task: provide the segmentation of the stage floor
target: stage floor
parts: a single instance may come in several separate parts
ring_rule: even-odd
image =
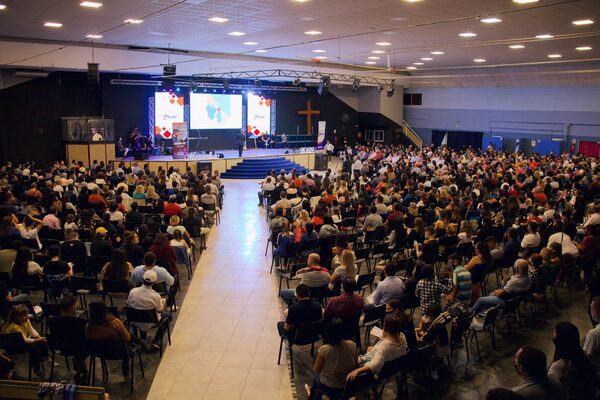
[[[267,157],[272,157],[283,156],[287,150],[290,154],[312,154],[310,153],[299,153],[298,149],[287,149],[283,148],[279,149],[265,149],[259,148],[257,149],[253,149],[245,150],[242,155],[242,158]],[[170,155],[161,155],[151,156],[145,160],[137,160],[141,162],[152,161],[186,161],[209,160],[215,159],[214,155],[197,152],[189,153],[187,158],[181,159],[175,159]],[[227,150],[214,150],[210,152],[223,154],[225,159],[240,158],[237,149],[229,149]],[[132,156],[115,158],[116,161],[135,161]]]

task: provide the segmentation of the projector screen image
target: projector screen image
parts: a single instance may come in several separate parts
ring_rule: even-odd
[[[248,97],[248,114],[247,133],[257,136],[261,136],[270,131],[271,100],[259,95],[255,95],[249,92]]]
[[[190,109],[191,129],[242,129],[242,95],[199,93],[191,93],[190,98]]]
[[[159,135],[168,139],[172,137],[172,124],[175,122],[184,122],[184,97],[171,92],[157,92],[155,95],[155,135]]]

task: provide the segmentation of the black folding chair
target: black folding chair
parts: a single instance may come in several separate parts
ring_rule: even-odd
[[[4,349],[6,355],[17,355],[26,354],[29,356],[28,373],[28,380],[31,381],[32,370],[33,368],[32,363],[31,354],[27,345],[24,340],[23,335],[19,332],[12,333],[0,333],[0,348]]]
[[[130,393],[133,393],[134,379],[135,355],[137,352],[142,378],[145,378],[140,349],[134,345],[130,345],[122,339],[116,340],[103,340],[89,339],[89,347],[91,350],[90,364],[91,386],[95,386],[96,358],[100,358],[102,371],[103,380],[108,382],[108,369],[105,361],[116,360],[126,361],[131,363],[130,376]]]
[[[102,294],[103,301],[106,301],[106,297],[108,296],[110,301],[110,305],[114,307],[113,298],[114,294],[123,294],[125,298],[130,292],[131,288],[129,281],[125,280],[103,280],[102,285],[103,289]]]
[[[361,295],[364,297],[365,292],[368,287],[371,292],[372,292],[373,287],[376,274],[376,271],[373,271],[366,274],[364,274],[358,275],[357,280],[357,286],[361,291]]]
[[[383,305],[365,307],[363,310],[364,316],[360,325],[360,327],[366,328],[365,335],[365,342],[368,338],[368,336],[373,326],[378,326],[383,329],[383,322],[385,318],[386,314],[386,308],[385,304],[381,304]]]
[[[321,339],[325,326],[325,320],[321,320],[316,322],[300,325],[294,328],[293,331],[281,336],[281,338],[277,365],[279,365],[284,341],[287,341],[290,354],[290,358],[291,376],[294,377],[293,350],[293,346],[311,345],[311,355],[314,355],[314,344]]]
[[[147,331],[156,328],[157,330],[157,334],[160,339],[160,357],[162,357],[163,351],[163,338],[166,331],[168,338],[168,344],[171,345],[171,337],[170,328],[171,318],[162,318],[159,322],[156,309],[141,310],[125,306],[125,311],[127,319],[127,325],[133,330],[134,334],[140,338],[140,332],[143,330],[135,323],[148,324],[148,328],[143,331]]]
[[[481,360],[480,350],[478,340],[478,332],[489,332],[492,345],[493,349],[496,349],[494,324],[501,310],[501,306],[499,305],[488,309],[483,320],[480,318],[474,318],[469,329],[469,333],[471,334],[471,340],[475,339],[477,347],[478,355],[479,359]]]
[[[98,282],[96,276],[90,277],[83,277],[75,275],[71,277],[71,289],[73,293],[79,297],[80,302],[82,309],[87,309],[87,295],[97,293],[97,286]]]

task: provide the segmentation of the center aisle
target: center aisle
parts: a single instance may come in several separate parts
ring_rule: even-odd
[[[161,361],[147,399],[211,399],[220,400],[237,399],[286,400],[293,399],[287,365],[283,356],[281,365],[277,365],[279,338],[276,327],[280,314],[273,278],[269,273],[270,257],[264,257],[265,246],[269,233],[263,212],[259,212],[256,193],[259,188],[255,181],[225,180],[225,207],[221,214],[221,223],[214,227],[208,238],[208,249],[201,256],[188,291],[180,309],[172,337],[172,346],[168,347]]]

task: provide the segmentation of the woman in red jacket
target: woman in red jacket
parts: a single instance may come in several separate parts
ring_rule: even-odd
[[[178,272],[176,264],[176,255],[174,251],[171,247],[167,234],[163,233],[158,233],[155,238],[154,242],[150,247],[149,251],[153,252],[156,256],[157,260],[168,260],[170,266],[169,270],[171,274],[176,275]]]

